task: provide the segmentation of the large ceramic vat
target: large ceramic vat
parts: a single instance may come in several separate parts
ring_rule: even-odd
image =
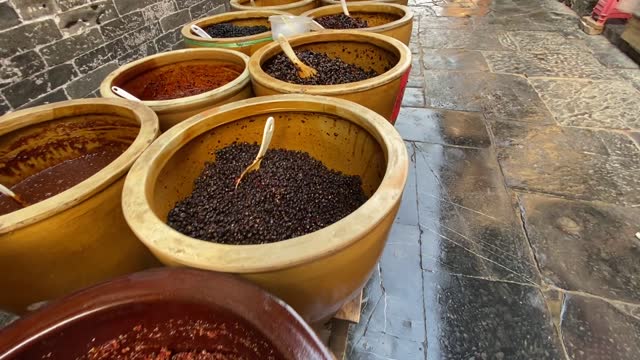
[[[408,5],[408,0],[378,0],[374,1],[364,0],[347,0],[347,4],[360,3],[393,3],[406,6]],[[321,6],[334,5],[339,5],[341,1],[337,0],[320,0],[321,4]]]
[[[248,36],[228,38],[218,38],[206,39],[194,34],[191,30],[191,25],[196,25],[202,28],[216,24],[225,23],[230,23],[237,26],[266,26],[270,28],[270,24],[268,17],[274,15],[287,15],[287,13],[271,10],[247,10],[224,13],[196,20],[184,26],[181,31],[186,46],[190,48],[206,47],[217,48],[224,48],[241,52],[250,55],[258,49],[265,45],[272,40],[272,35],[271,31]]]
[[[68,160],[74,159],[97,150],[121,144],[128,147],[126,151],[92,176],[65,191],[25,208],[0,216],[0,308],[22,313],[29,304],[62,296],[73,290],[119,275],[143,269],[158,263],[129,229],[122,214],[121,193],[126,173],[135,160],[159,134],[157,116],[148,108],[138,103],[122,99],[87,99],[67,101],[18,111],[0,117],[0,183],[10,187],[32,175]]]
[[[308,50],[324,53],[333,58],[339,58],[345,62],[359,66],[366,70],[373,69],[380,75],[366,80],[336,85],[302,85],[290,83],[274,78],[263,70],[262,66],[267,60],[283,52],[277,43],[268,44],[256,52],[250,59],[249,67],[253,89],[256,96],[303,93],[303,94],[331,96],[352,101],[375,111],[393,123],[397,117],[408,78],[411,64],[411,53],[408,47],[399,41],[388,36],[372,33],[345,30],[337,32],[325,31],[301,35],[288,39],[294,50]]]
[[[102,344],[108,343],[110,349],[116,349],[121,357],[109,356],[94,358],[128,358],[138,344],[143,344],[145,351],[157,353],[163,348],[172,353],[192,350],[225,353],[238,356],[225,358],[305,360],[332,360],[330,354],[313,332],[292,309],[278,299],[246,281],[222,274],[186,269],[156,269],[123,277],[82,291],[47,306],[0,331],[0,360],[55,359],[86,359],[87,353],[97,354]],[[274,349],[281,357],[275,357],[266,348]],[[124,345],[132,345],[127,350]]]
[[[390,3],[362,2],[348,3],[348,9],[351,16],[365,20],[368,22],[369,27],[358,29],[359,31],[372,32],[392,37],[408,45],[411,37],[413,21],[413,13],[408,7],[396,4]],[[320,17],[339,14],[343,13],[341,5],[332,5],[314,9],[306,12],[302,15],[316,19]],[[334,29],[334,31],[344,31],[342,30]]]
[[[164,133],[135,164],[126,181],[123,199],[125,217],[140,240],[166,265],[185,266],[237,274],[267,289],[287,302],[311,323],[318,323],[328,319],[345,303],[360,292],[380,257],[399,206],[408,171],[407,153],[401,137],[391,125],[375,112],[348,101],[326,97],[302,95],[283,95],[255,98],[226,105],[195,116]],[[360,175],[368,201],[352,213],[334,224],[306,235],[270,244],[256,245],[226,245],[193,239],[174,230],[166,224],[167,214],[176,202],[191,194],[194,180],[203,169],[205,162],[213,160],[212,153],[235,142],[260,142],[267,116],[275,116],[275,131],[270,148],[282,148],[305,151],[332,169],[351,175]]]
[[[231,102],[248,98],[252,96],[249,74],[247,66],[249,57],[234,50],[201,48],[172,51],[153,55],[134,61],[115,70],[104,79],[100,87],[100,92],[103,97],[112,98],[119,98],[112,90],[112,86],[124,87],[126,83],[139,76],[159,68],[185,62],[202,61],[218,64],[233,64],[243,68],[242,72],[233,80],[218,88],[196,95],[173,99],[142,101],[142,103],[155,111],[159,118],[161,130],[164,131],[183,120],[207,109]]]
[[[280,11],[295,15],[299,15],[307,11],[316,7],[318,3],[317,0],[255,0],[255,6],[251,4],[251,0],[231,0],[230,3],[231,8],[236,11],[255,10],[259,9],[262,10],[269,10]]]

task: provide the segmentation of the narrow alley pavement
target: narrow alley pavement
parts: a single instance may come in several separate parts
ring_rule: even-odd
[[[366,288],[362,319],[350,334],[348,359],[456,359],[465,360],[494,359],[640,359],[640,240],[633,235],[640,230],[640,68],[601,36],[586,36],[578,27],[578,16],[556,0],[410,0],[415,17],[411,48],[415,57],[411,77],[397,125],[411,155],[411,173],[400,212],[380,264]]]

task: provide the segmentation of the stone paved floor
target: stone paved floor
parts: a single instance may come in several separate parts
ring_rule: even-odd
[[[633,235],[640,230],[640,68],[601,36],[587,37],[578,28],[576,15],[555,0],[410,0],[415,16],[411,49],[415,57],[403,108],[396,127],[406,141],[411,157],[411,170],[402,205],[381,262],[367,285],[361,323],[351,330],[348,359],[621,359],[640,359],[640,240]]]

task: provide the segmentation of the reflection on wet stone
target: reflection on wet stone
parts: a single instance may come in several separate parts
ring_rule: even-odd
[[[484,54],[492,70],[497,73],[514,74],[519,74],[531,77],[556,77],[573,78],[604,79],[617,78],[617,75],[603,66],[592,56],[586,53],[579,55],[568,53],[530,53],[520,52],[516,53],[496,52],[485,52]]]
[[[476,72],[470,73],[431,71],[425,71],[426,91],[427,106],[438,108],[467,111],[482,111],[489,120],[506,119],[512,119],[523,122],[552,123],[553,119],[541,99],[525,78],[517,76]]]
[[[490,144],[490,138],[483,120],[482,114],[478,113],[433,109],[412,108],[406,107],[401,109],[399,118],[395,126],[404,140],[451,145],[473,147],[488,147]]]
[[[489,150],[446,147],[421,143],[416,143],[416,165],[419,202],[418,206],[422,237],[423,268],[427,270],[439,270],[461,274],[514,281],[519,283],[534,284],[539,282],[538,277],[519,217],[515,209],[515,200],[504,188],[493,152]]]
[[[640,243],[633,235],[639,230],[637,221],[640,217],[640,209],[596,203],[566,200],[539,195],[520,194],[524,214],[525,226],[545,281],[564,289],[584,292],[611,299],[622,300],[640,304]]]
[[[640,317],[632,314],[639,309],[625,309],[603,301],[596,299],[572,295],[567,295],[564,306],[562,321],[562,337],[570,358],[576,360],[596,360],[605,359],[628,360],[637,360],[640,353]]]
[[[439,29],[424,29],[421,33],[422,39],[422,43],[425,48],[440,49],[449,49],[458,48],[470,50],[492,50],[499,51],[516,50],[516,46],[506,33],[502,32],[471,31],[461,30]]]
[[[424,68],[430,70],[474,71],[490,71],[484,57],[480,51],[472,51],[457,49],[425,49],[422,56]]]
[[[456,359],[565,359],[543,297],[536,287],[450,275],[439,272],[435,273],[424,271],[425,304],[427,324],[427,360]]]

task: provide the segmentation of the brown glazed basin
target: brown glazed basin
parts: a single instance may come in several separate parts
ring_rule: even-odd
[[[15,322],[0,332],[0,360],[63,359],[72,360],[87,354],[92,347],[98,347],[125,334],[130,338],[139,333],[140,343],[150,346],[153,350],[165,347],[172,351],[216,351],[219,346],[235,349],[247,359],[328,360],[333,358],[313,332],[288,305],[256,286],[229,275],[188,269],[168,269],[164,268],[129,275],[83,290],[51,304]],[[201,321],[210,325],[206,331],[197,331],[188,325]],[[264,348],[271,348],[274,355],[279,353],[281,357],[267,356]],[[157,327],[158,331],[152,335],[145,332]],[[133,342],[122,341],[121,344],[129,345]],[[224,326],[229,331],[221,331],[220,326]]]
[[[267,44],[252,55],[249,62],[249,68],[253,89],[256,96],[283,94],[302,94],[330,96],[352,101],[373,110],[387,119],[393,124],[397,118],[411,67],[412,55],[408,47],[401,42],[391,37],[371,32],[348,30],[340,31],[321,31],[291,37],[289,41],[294,50],[308,50],[324,53],[333,58],[338,58],[347,63],[356,65],[366,70],[373,70],[379,75],[365,80],[343,84],[331,85],[303,85],[286,82],[273,77],[263,70],[262,64],[283,51],[277,42]]]
[[[101,84],[100,89],[101,96],[107,98],[120,98],[112,90],[112,86],[126,87],[128,83],[154,71],[162,71],[168,67],[173,67],[195,62],[201,64],[216,64],[221,65],[226,64],[240,68],[241,73],[234,79],[219,87],[199,94],[172,99],[158,100],[146,100],[141,102],[155,111],[159,118],[161,131],[165,131],[174,125],[187,118],[207,109],[231,102],[248,98],[252,96],[249,74],[247,67],[249,57],[243,53],[226,49],[199,48],[171,51],[153,55],[134,61],[115,70],[106,77]],[[199,79],[193,79],[194,83]]]
[[[373,32],[392,37],[408,45],[411,37],[413,21],[413,12],[406,6],[390,3],[364,2],[355,2],[347,4],[351,16],[362,19],[367,21],[369,27],[358,29],[360,31]],[[325,16],[340,14],[342,13],[342,9],[341,5],[331,5],[317,8],[306,12],[301,15],[316,19]],[[333,31],[343,31],[346,29],[326,29]]]
[[[224,48],[241,52],[250,55],[255,51],[273,40],[271,31],[242,37],[205,39],[195,34],[191,30],[191,25],[196,25],[202,28],[221,23],[230,23],[239,26],[266,26],[270,28],[269,16],[276,15],[288,15],[287,13],[273,10],[249,10],[243,11],[228,12],[196,20],[185,25],[181,31],[186,46],[190,48],[208,47],[215,48]]]
[[[137,240],[122,215],[121,198],[125,175],[135,160],[159,134],[157,114],[139,103],[121,99],[82,99],[55,103],[17,111],[0,117],[0,184],[10,187],[37,173],[69,161],[75,161],[86,154],[124,146],[126,151],[83,181],[58,194],[19,210],[0,216],[0,307],[21,314],[29,304],[62,296],[83,287],[103,281],[112,277],[144,269],[157,264],[156,260]],[[62,174],[73,174],[83,169],[79,168]],[[36,190],[36,185],[27,189]]]
[[[349,101],[327,97],[306,95],[281,95],[255,98],[228,104],[194,116],[163,134],[135,164],[128,176],[123,195],[123,208],[125,216],[133,231],[162,263],[172,266],[186,266],[241,275],[288,302],[309,323],[320,323],[332,316],[349,300],[360,293],[380,257],[399,206],[407,176],[408,160],[405,145],[396,130],[383,118],[374,112]],[[270,147],[304,151],[334,170],[361,177],[364,192],[370,198],[352,213],[331,225],[309,234],[273,243],[256,245],[228,245],[199,240],[180,233],[166,224],[167,214],[174,205],[192,192],[194,180],[198,177],[207,161],[212,161],[214,152],[235,142],[260,142],[267,116],[275,117],[275,130]]]
[[[255,0],[255,6],[251,5],[250,0],[230,0],[230,5],[233,11],[256,10],[272,10],[285,12],[294,15],[298,15],[316,7],[318,4],[317,0]]]

